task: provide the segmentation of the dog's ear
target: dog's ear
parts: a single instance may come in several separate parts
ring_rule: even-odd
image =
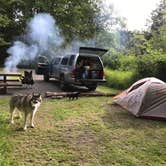
[[[32,70],[28,73],[32,74]]]
[[[39,92],[39,97],[42,98],[42,94],[40,93]]]

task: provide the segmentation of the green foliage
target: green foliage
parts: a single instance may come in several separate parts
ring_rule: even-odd
[[[59,28],[61,33],[64,38],[65,43],[63,44],[65,45],[69,43],[74,39],[87,39],[92,38],[97,34],[95,33],[105,29],[104,23],[105,19],[101,13],[101,0],[94,1],[84,0],[71,0],[73,1],[65,0],[56,0],[58,1],[50,0],[46,1],[40,0],[36,1],[22,0],[10,0],[6,1],[4,0],[0,0],[0,48],[1,54],[7,54],[6,51],[1,52],[5,45],[5,51],[13,41],[13,39],[24,34],[26,30],[26,27],[28,20],[38,13],[49,13],[56,19],[56,24]],[[3,59],[1,55],[0,60],[3,63]]]
[[[159,5],[158,6],[152,13],[151,19],[152,19],[151,31],[156,33],[160,33],[160,26],[161,28],[164,24],[165,26],[166,21],[165,19],[166,11],[166,4],[165,0],[161,0]]]
[[[152,24],[150,26],[150,39],[149,41],[153,47],[153,48],[161,51],[166,52],[166,45],[165,47],[166,39],[166,2],[165,0],[161,0],[159,5],[158,5],[157,9],[155,9],[152,13],[151,20],[152,18]]]
[[[121,71],[117,70],[105,69],[106,75],[106,81],[107,79],[106,85],[112,88],[120,89],[124,89],[130,86],[135,80],[134,81],[135,77],[135,72],[133,71]]]
[[[120,55],[121,54],[113,49],[110,49],[105,55],[104,54],[102,58],[104,65],[105,66],[115,70],[116,69],[118,69],[120,65],[119,59]]]
[[[45,1],[40,0],[36,1],[20,0],[10,0],[8,1],[0,0],[1,5],[0,10],[0,26],[5,26],[5,35],[7,35],[5,39],[9,41],[14,37],[12,36],[20,35],[25,29],[26,23],[33,15],[37,13],[42,12],[50,13],[55,19],[57,24],[60,28],[62,34],[67,41],[71,41],[71,40],[76,38],[76,37],[84,39],[91,38],[98,32],[102,29],[104,29],[104,23],[105,19],[101,13],[101,4],[102,4],[100,0],[95,1],[83,0],[85,1],[79,0],[75,0],[71,1],[65,0],[59,0],[55,1],[51,0]]]
[[[166,81],[165,72],[166,74],[166,54],[162,53],[158,51],[151,51],[151,54],[146,54],[148,55],[141,56],[137,58],[137,68],[138,76],[139,78],[150,77],[156,77],[164,81]]]
[[[0,14],[0,27],[3,28],[9,25],[10,21],[6,15],[4,15]]]
[[[4,14],[3,16],[0,12],[0,30],[1,28],[0,35],[0,46],[3,46],[8,44],[7,40],[6,42],[5,40],[5,36],[4,32],[5,28],[9,26],[10,22],[10,20],[7,16],[7,15]]]
[[[103,48],[108,48],[106,49],[111,48],[115,48],[116,45],[115,40],[115,34],[110,32],[104,31],[100,31],[102,32],[97,33],[95,40],[96,40],[95,43],[96,47]]]
[[[116,58],[115,60],[114,56],[109,56],[107,55],[104,60],[104,64],[110,68],[111,69],[106,69],[106,72],[107,86],[115,88],[120,88],[122,89],[127,87],[131,85],[134,81],[147,77],[155,77],[164,81],[166,81],[165,72],[166,74],[166,54],[163,53],[156,50],[155,50],[148,48],[147,51],[148,53],[141,56],[128,55],[124,56],[124,55],[115,56]]]
[[[6,51],[2,53],[2,47],[5,46],[5,51],[9,46],[13,41],[13,39],[20,37],[21,40],[25,40],[25,31],[27,31],[26,27],[27,23],[35,14],[40,13],[49,13],[56,19],[56,24],[59,28],[60,32],[64,39],[64,47],[74,40],[81,40],[83,41],[87,39],[92,39],[96,38],[96,46],[103,47],[107,44],[108,48],[114,38],[113,33],[106,32],[106,29],[120,23],[118,22],[122,22],[122,20],[118,21],[117,17],[112,17],[112,8],[110,7],[108,13],[107,10],[103,10],[103,2],[100,0],[90,1],[92,0],[71,0],[73,1],[65,0],[49,0],[45,1],[41,0],[36,1],[22,0],[10,0],[6,1],[4,0],[0,0],[0,48],[1,54],[7,55]],[[3,59],[1,55],[0,61],[3,62],[4,57]],[[111,25],[110,27],[110,23],[111,21]],[[103,36],[103,32],[105,32]],[[109,37],[105,36],[109,35]]]
[[[130,39],[127,43],[127,50],[128,50],[127,52],[137,55],[143,55],[146,51],[146,46],[145,44],[146,40],[144,34],[145,36],[145,34],[141,32],[142,33],[138,32],[134,32],[130,34],[130,38],[128,39]]]
[[[71,41],[73,39],[77,37],[84,39],[90,38],[94,36],[96,31],[98,28],[100,29],[102,25],[100,24],[99,26],[98,23],[94,21],[96,17],[100,11],[100,9],[98,5],[97,6],[97,1],[91,1],[87,0],[83,1],[82,0],[76,1],[77,0],[72,1],[63,0],[59,1],[56,1],[53,3],[54,7],[53,11],[51,11],[51,13],[55,18],[57,22],[58,25],[62,31],[62,33],[67,41]]]
[[[127,55],[124,55],[119,52],[115,51],[114,49],[110,49],[108,53],[103,56],[102,58],[104,65],[105,66],[114,70],[128,71],[135,70],[137,65],[136,66],[136,61],[137,57],[136,56],[131,54]]]
[[[125,56],[121,56],[119,59],[120,66],[119,70],[124,71],[131,71],[136,69],[137,65],[136,63],[137,57],[133,55],[123,55]]]

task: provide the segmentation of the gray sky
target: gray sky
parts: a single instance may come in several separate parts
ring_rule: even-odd
[[[156,9],[158,3],[159,5],[160,0],[103,0],[107,3],[105,4],[113,4],[114,8],[115,11],[117,15],[124,17],[127,19],[127,26],[129,30],[142,30],[146,29],[146,20],[149,19],[150,19],[151,13],[154,9]]]

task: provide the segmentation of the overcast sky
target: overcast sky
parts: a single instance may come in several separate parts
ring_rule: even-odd
[[[157,4],[159,4],[160,0],[105,0],[107,4],[113,4],[114,8],[114,9],[118,15],[119,15],[126,18],[127,20],[127,26],[129,30],[141,30],[146,29],[146,20],[149,19],[150,19],[151,13],[153,10],[157,8]]]

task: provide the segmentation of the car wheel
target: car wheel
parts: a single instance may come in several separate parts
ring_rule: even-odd
[[[43,78],[44,76],[44,81],[48,82],[49,80],[49,75],[44,75]]]
[[[91,91],[95,91],[97,87],[97,84],[92,84],[94,85],[87,85],[86,87]]]

